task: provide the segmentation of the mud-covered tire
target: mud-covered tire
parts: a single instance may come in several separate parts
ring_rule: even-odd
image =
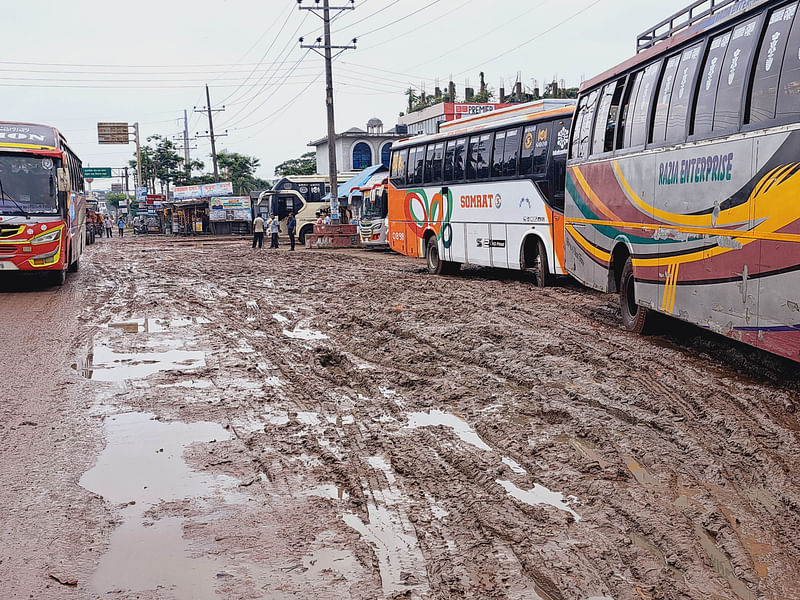
[[[299,232],[297,240],[300,246],[305,246],[305,239],[307,235],[311,235],[313,232],[313,226],[305,225],[307,226],[302,227]]]
[[[620,281],[620,307],[623,324],[626,330],[639,334],[646,333],[649,323],[649,310],[637,304],[635,294],[635,283],[632,259],[628,257],[623,268]]]
[[[51,284],[57,286],[64,286],[66,279],[66,269],[61,269],[57,271],[53,271],[49,273],[50,277]]]
[[[426,253],[426,262],[428,273],[441,275],[444,265],[444,261],[442,261],[439,252],[437,240],[435,236],[432,236],[428,239]]]
[[[548,263],[546,250],[543,242],[540,238],[537,242],[537,249],[535,261],[531,268],[529,269],[533,277],[534,285],[541,288],[548,286],[551,282],[551,277],[549,273]]]
[[[80,265],[80,257],[79,257],[74,261],[69,263],[68,270],[71,273],[75,273],[79,271]]]

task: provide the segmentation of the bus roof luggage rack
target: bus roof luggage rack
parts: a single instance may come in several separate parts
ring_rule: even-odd
[[[690,5],[637,36],[637,43],[636,52],[638,53],[652,47],[659,42],[669,38],[679,32],[690,27],[699,21],[718,12],[725,7],[740,0],[697,0]]]

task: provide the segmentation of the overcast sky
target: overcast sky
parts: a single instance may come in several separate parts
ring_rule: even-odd
[[[87,166],[125,166],[136,148],[96,144],[97,121],[139,121],[143,135],[182,136],[184,108],[189,111],[189,135],[207,133],[207,115],[192,110],[206,106],[204,84],[210,85],[212,106],[226,109],[214,114],[214,133],[228,133],[217,140],[217,148],[260,158],[259,176],[272,179],[275,165],[310,150],[305,144],[326,135],[323,58],[299,47],[297,40],[302,35],[308,44],[323,34],[321,20],[311,11],[300,11],[296,0],[140,0],[136,3],[99,0],[57,2],[50,0],[4,1],[3,59],[0,63],[0,120],[36,122],[58,126]],[[689,3],[681,0],[356,0],[354,10],[341,11],[332,24],[333,43],[343,45],[357,37],[357,50],[347,50],[334,62],[336,132],[356,126],[364,129],[368,118],[379,117],[389,130],[406,104],[404,92],[410,85],[432,93],[437,81],[445,88],[451,76],[461,96],[467,79],[477,89],[481,70],[490,88],[511,88],[518,75],[526,86],[558,77],[572,87],[634,55],[636,35]],[[202,159],[211,172],[210,143],[206,137],[192,142],[192,157]],[[110,182],[95,181],[94,189],[108,189]],[[332,0],[332,6],[350,5],[347,0]]]

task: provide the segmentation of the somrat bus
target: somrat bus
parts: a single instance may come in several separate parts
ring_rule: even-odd
[[[439,133],[402,140],[393,146],[389,182],[389,242],[392,249],[408,256],[425,258],[428,270],[433,273],[449,273],[459,270],[461,263],[532,271],[537,284],[543,286],[551,274],[564,274],[562,245],[563,227],[564,176],[573,102],[568,101],[539,101],[499,110],[494,113],[442,126]]]
[[[42,271],[50,273],[55,284],[64,284],[67,271],[77,271],[81,254],[86,242],[86,209],[81,162],[68,146],[64,137],[53,127],[28,123],[0,122],[0,271]]]
[[[565,252],[567,272],[586,285],[604,292],[619,292],[623,323],[630,331],[645,331],[651,312],[664,313],[794,360],[800,360],[800,109],[800,20],[797,1],[756,0],[719,3],[698,19],[692,13],[695,3],[640,36],[635,57],[582,84],[573,127],[566,183],[566,221]]]

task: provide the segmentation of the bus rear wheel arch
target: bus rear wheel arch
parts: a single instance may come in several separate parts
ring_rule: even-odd
[[[544,243],[537,235],[529,235],[524,241],[522,249],[521,264],[523,270],[533,275],[534,283],[537,287],[545,287],[550,285],[552,278],[549,271],[547,254]]]

